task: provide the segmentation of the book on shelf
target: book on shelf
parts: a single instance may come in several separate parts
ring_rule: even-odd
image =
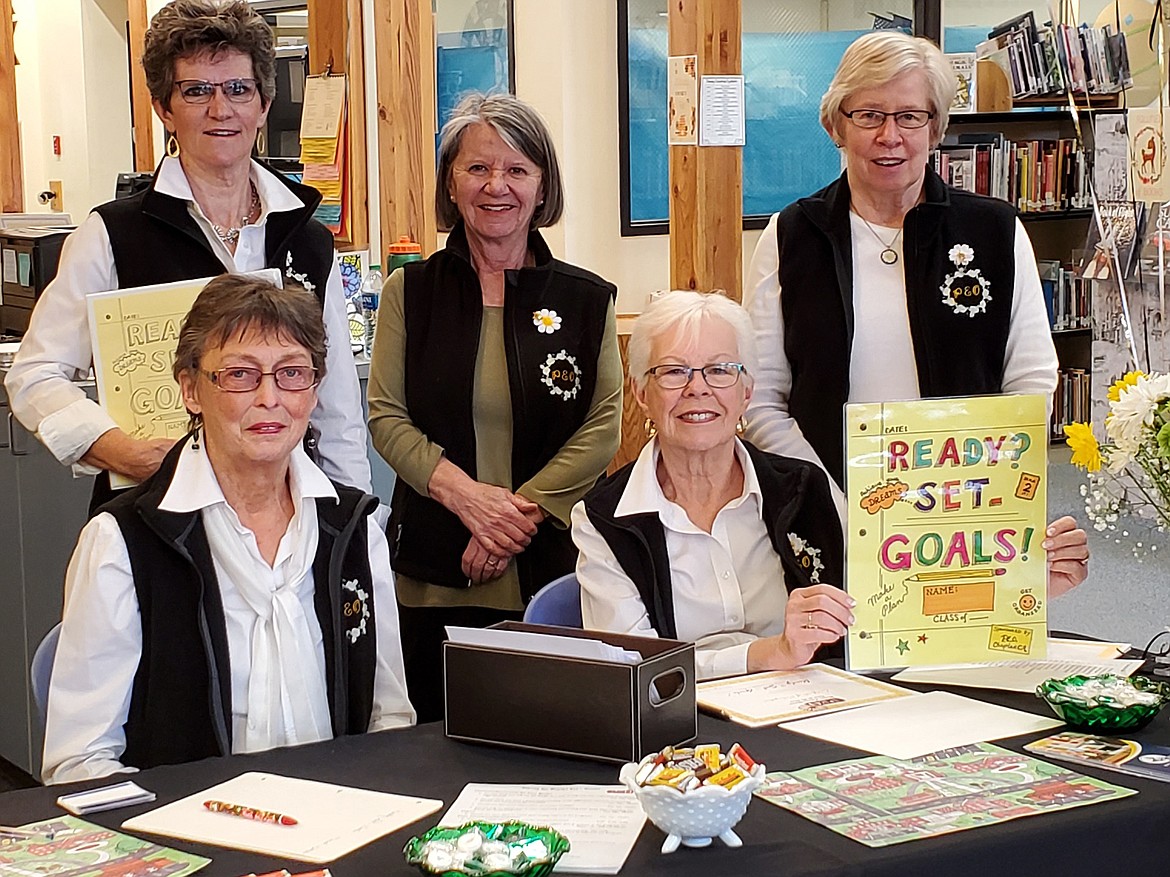
[[[949,135],[933,155],[933,167],[944,180],[957,188],[1007,200],[1023,213],[1063,211],[1086,208],[1090,205],[1089,184],[1089,166],[1073,138],[1041,140],[1013,141],[997,133]]]
[[[1130,86],[1132,81],[1124,33],[1115,33],[1111,26],[1095,27],[1084,24],[1077,27],[1049,22],[1037,27],[1033,13],[1028,11],[997,26],[990,31],[987,39],[976,46],[975,58],[992,60],[1004,70],[1014,99],[1033,97],[1056,96],[1067,91],[1083,95],[1114,94]]]
[[[1075,422],[1086,422],[1090,419],[1091,405],[1090,391],[1091,377],[1085,368],[1061,368],[1058,374],[1058,383],[1055,391],[1050,433],[1053,440],[1064,439],[1063,426]]]
[[[950,108],[950,114],[959,114],[976,112],[977,96],[976,58],[974,53],[951,53],[944,56],[949,64],[957,82],[956,92]]]
[[[1090,327],[1090,309],[1091,295],[1090,282],[1080,277],[1072,267],[1055,260],[1036,260],[1049,316],[1051,330],[1058,331],[1085,329]]]
[[[1127,278],[1131,276],[1141,244],[1147,207],[1143,202],[1127,201],[1098,201],[1097,205],[1099,218],[1090,223],[1081,266],[1081,276],[1087,279],[1102,280],[1113,278],[1119,265],[1123,277]]]

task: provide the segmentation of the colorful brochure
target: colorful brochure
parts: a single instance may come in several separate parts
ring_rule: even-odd
[[[1136,776],[1170,783],[1170,746],[1117,738],[1099,736],[1077,732],[1067,731],[1025,745],[1025,749],[1045,757],[1115,771]]]
[[[858,602],[847,640],[847,667],[854,670],[1044,658],[1046,652],[1047,572],[1043,542],[1046,517],[1048,423],[1045,398],[1039,395],[935,399],[846,405],[848,538],[847,590]]]

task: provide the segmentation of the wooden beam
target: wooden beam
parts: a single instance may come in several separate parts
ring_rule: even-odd
[[[377,59],[378,138],[382,250],[405,234],[421,245],[424,256],[434,251],[438,242],[434,211],[435,173],[435,55],[434,24],[431,0],[374,0],[374,29]]]
[[[310,74],[319,75],[329,67],[333,73],[345,73],[347,56],[347,4],[336,0],[307,0],[309,24],[309,52]]]
[[[129,35],[131,62],[131,107],[133,122],[133,134],[135,169],[140,172],[151,172],[155,166],[155,154],[153,140],[153,108],[142,63],[145,35],[149,22],[146,0],[128,0]]]
[[[14,21],[12,0],[0,0],[0,118],[9,120],[0,127],[0,212],[24,212],[23,183],[15,72],[16,60],[14,41]]]
[[[669,161],[670,187],[670,255],[672,288],[706,291],[720,289],[738,302],[742,299],[742,147],[671,146]],[[740,0],[672,0],[669,4],[668,35],[670,55],[698,55],[697,75],[741,74],[741,23]]]

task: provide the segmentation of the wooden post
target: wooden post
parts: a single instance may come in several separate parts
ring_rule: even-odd
[[[0,212],[24,212],[21,156],[15,72],[16,60],[14,44],[14,24],[12,0],[0,0],[0,118],[11,120],[0,128]]]
[[[736,301],[742,300],[742,147],[671,146],[669,150],[670,202],[670,255],[672,288],[706,291],[720,288]],[[670,0],[668,26],[670,56],[698,55],[697,75],[741,74],[741,19],[740,0]]]
[[[133,134],[135,169],[140,172],[152,172],[155,166],[155,156],[153,140],[153,107],[142,63],[145,35],[149,23],[146,0],[129,0],[127,9],[129,24],[131,92],[131,106],[133,122]]]
[[[309,19],[309,75],[320,75],[328,71],[335,75],[346,74],[347,111],[344,134],[346,141],[346,175],[348,179],[347,234],[335,236],[337,244],[356,249],[364,248],[368,242],[367,159],[365,128],[365,91],[362,34],[361,0],[307,0]]]
[[[424,256],[434,251],[437,241],[434,207],[435,177],[435,61],[434,24],[431,0],[374,0],[374,34],[377,47],[378,154],[380,189],[382,258],[387,247],[403,235],[408,235],[421,245]]]

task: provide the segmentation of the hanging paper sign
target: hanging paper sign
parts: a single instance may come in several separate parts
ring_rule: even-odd
[[[1166,165],[1166,146],[1163,134],[1163,112],[1170,113],[1170,108],[1155,106],[1130,109],[1128,126],[1130,142],[1129,151],[1134,200],[1151,203],[1170,200],[1170,178]]]

